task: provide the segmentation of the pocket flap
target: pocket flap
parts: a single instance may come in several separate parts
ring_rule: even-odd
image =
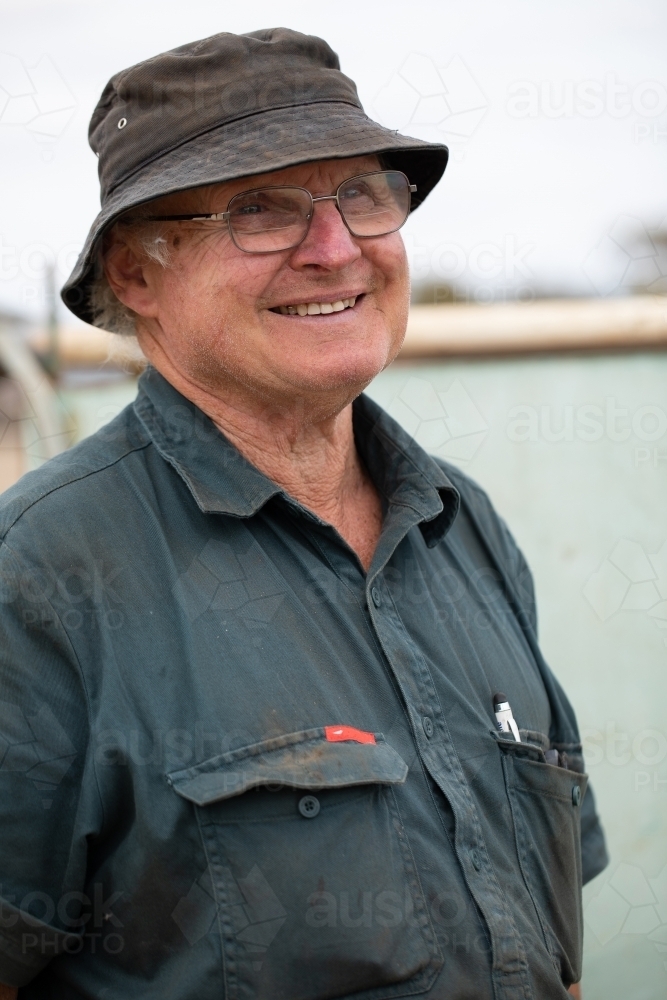
[[[191,768],[170,773],[166,779],[179,795],[199,806],[234,797],[256,787],[265,786],[315,790],[340,788],[366,784],[401,784],[407,779],[408,767],[398,753],[378,734],[375,743],[328,742],[324,729],[314,729],[268,740],[219,755]]]

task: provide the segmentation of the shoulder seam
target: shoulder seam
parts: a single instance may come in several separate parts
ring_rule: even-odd
[[[121,455],[103,465],[89,470],[79,475],[76,475],[64,482],[56,485],[39,496],[25,506],[16,516],[0,536],[0,540],[4,541],[11,530],[18,522],[31,508],[50,495],[74,483],[79,482],[91,476],[104,471],[121,461],[129,455],[142,450],[150,446],[153,442],[149,440],[140,445],[130,448]]]

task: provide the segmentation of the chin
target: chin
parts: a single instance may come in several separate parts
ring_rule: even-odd
[[[284,373],[290,383],[304,391],[314,391],[331,392],[348,390],[358,394],[394,359],[384,346],[381,350],[357,352],[346,352],[345,356],[330,357],[326,359],[316,357],[309,363],[304,364],[302,358],[299,367]]]

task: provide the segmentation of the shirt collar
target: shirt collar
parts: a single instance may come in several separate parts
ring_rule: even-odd
[[[377,489],[391,507],[401,507],[412,512],[429,547],[438,543],[450,528],[458,512],[460,501],[459,494],[437,461],[426,452],[377,404],[366,395],[362,395],[354,402],[353,418],[356,444]]]
[[[153,368],[149,367],[140,378],[135,410],[160,454],[180,474],[202,512],[244,517],[254,516],[273,496],[285,496],[283,490],[248,461],[201,410],[181,394]],[[372,478],[384,501],[391,508],[404,508],[419,525],[428,545],[433,546],[443,537],[455,519],[459,505],[459,495],[441,467],[387,414],[367,396],[362,395],[353,403],[353,419],[356,444]]]

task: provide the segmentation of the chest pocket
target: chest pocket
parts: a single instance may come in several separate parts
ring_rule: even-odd
[[[222,943],[226,1000],[319,1000],[360,995],[369,1000],[420,994],[430,987],[442,964],[392,787],[404,783],[409,769],[400,756],[378,735],[375,743],[327,742],[323,728],[284,736],[227,753],[167,778],[176,793],[194,804],[208,861]]]
[[[512,812],[518,855],[525,882],[536,909],[547,947],[564,982],[568,984],[579,981],[581,974],[583,931],[581,892],[582,877],[580,815],[588,779],[585,774],[546,762],[542,749],[522,743],[498,739]],[[577,754],[571,754],[570,765],[577,763]]]

